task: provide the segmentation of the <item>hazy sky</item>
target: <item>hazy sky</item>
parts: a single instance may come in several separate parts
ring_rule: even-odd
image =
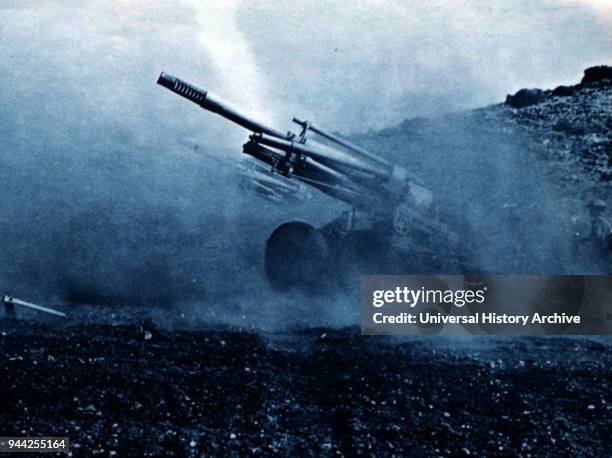
[[[166,2],[145,0],[71,1],[4,1],[0,3],[0,54],[3,64],[1,93],[6,111],[6,98],[20,105],[18,114],[27,117],[26,111],[49,110],[54,115],[81,118],[84,113],[123,124],[137,135],[148,136],[153,126],[184,128],[184,133],[207,126],[208,135],[234,133],[214,124],[183,101],[153,84],[161,69],[208,88],[249,111],[288,128],[291,115],[305,116],[333,129],[352,131],[393,125],[408,117],[433,114],[502,101],[506,93],[527,86],[551,87],[557,84],[577,82],[586,66],[612,62],[612,8],[607,0],[572,1],[564,0],[456,1],[364,1],[342,2],[337,0],[271,1],[186,1]],[[33,93],[44,88],[55,90],[41,100],[30,100]],[[168,111],[175,119],[168,121]]]

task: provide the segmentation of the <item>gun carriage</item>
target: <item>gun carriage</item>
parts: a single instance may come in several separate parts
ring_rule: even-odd
[[[343,273],[354,268],[364,267],[367,273],[460,273],[463,261],[457,234],[440,220],[432,192],[405,168],[394,164],[337,135],[330,133],[307,121],[296,118],[292,120],[300,128],[298,133],[282,131],[246,116],[213,94],[165,73],[161,73],[158,84],[211,112],[215,113],[251,131],[248,141],[243,146],[243,152],[269,167],[269,173],[302,183],[349,205],[351,209],[319,229],[303,221],[286,222],[275,229],[267,240],[264,265],[267,278],[275,289],[285,290],[295,288],[317,289],[342,281]]]

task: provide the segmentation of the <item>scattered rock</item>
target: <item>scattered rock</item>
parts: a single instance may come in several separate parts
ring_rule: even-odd
[[[552,96],[557,96],[564,97],[573,95],[575,91],[575,88],[571,86],[567,86],[561,85],[555,88],[552,92]]]
[[[508,95],[506,99],[506,104],[514,108],[523,108],[529,106],[538,104],[542,102],[546,99],[546,94],[543,90],[535,88],[537,89],[522,89],[517,92],[513,95]]]
[[[70,437],[75,456],[85,449],[118,456],[247,456],[279,453],[285,456],[360,456],[374,453],[378,456],[494,456],[501,446],[508,456],[529,455],[521,447],[524,441],[544,456],[555,456],[560,449],[573,456],[604,456],[608,442],[602,432],[609,421],[609,409],[597,399],[610,397],[610,385],[605,383],[611,346],[580,339],[556,339],[524,338],[491,340],[477,352],[443,347],[444,352],[427,340],[399,344],[360,338],[358,329],[313,331],[305,349],[275,350],[257,335],[233,330],[155,331],[155,347],[139,338],[142,331],[133,326],[81,325],[66,329],[46,327],[12,327],[5,323],[0,328],[10,331],[2,344],[7,355],[34,344],[46,351],[25,353],[26,364],[5,358],[1,361],[5,382],[0,426],[7,435],[35,435],[35,431],[56,431]],[[93,361],[104,357],[105,364],[74,364],[75,360]],[[319,337],[323,331],[334,337],[333,345]],[[63,356],[52,363],[46,356],[50,354]],[[38,361],[41,370],[33,371],[31,362]],[[244,377],[244,367],[252,369],[248,377]]]
[[[612,67],[604,65],[599,66],[595,66],[587,68],[584,72],[584,76],[581,81],[582,84],[590,83],[599,82],[605,81],[608,86],[612,81]]]

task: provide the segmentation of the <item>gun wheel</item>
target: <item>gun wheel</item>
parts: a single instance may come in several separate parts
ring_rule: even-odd
[[[266,275],[272,287],[277,290],[286,291],[293,289],[301,289],[311,293],[321,290],[323,285],[327,283],[329,259],[327,245],[323,236],[315,227],[303,222],[289,222],[277,227],[267,241],[265,256],[265,269]]]

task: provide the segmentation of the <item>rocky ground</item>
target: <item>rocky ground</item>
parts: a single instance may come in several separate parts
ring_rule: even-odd
[[[612,426],[611,346],[607,340],[533,338],[472,340],[427,339],[400,341],[361,337],[356,329],[311,329],[267,336],[227,329],[169,331],[146,325],[112,325],[108,324],[66,325],[3,321],[0,325],[0,362],[2,369],[0,429],[7,436],[69,436],[72,456],[357,456],[609,456],[609,432]]]

